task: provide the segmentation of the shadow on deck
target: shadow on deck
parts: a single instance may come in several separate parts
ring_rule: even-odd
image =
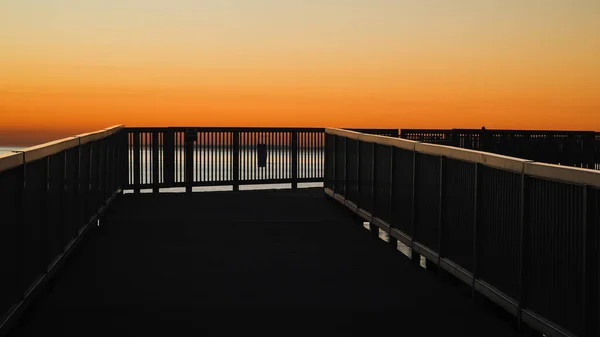
[[[124,195],[111,208],[106,221],[101,224],[56,280],[53,290],[40,298],[10,336],[85,336],[178,334],[185,335],[262,335],[272,332],[288,335],[300,332],[322,335],[379,335],[389,330],[407,336],[455,335],[460,336],[509,336],[518,334],[511,322],[504,319],[483,300],[474,302],[469,296],[469,291],[413,265],[411,261],[399,252],[393,252],[383,240],[376,240],[343,208],[325,197],[322,188],[293,190],[196,193],[192,194]]]

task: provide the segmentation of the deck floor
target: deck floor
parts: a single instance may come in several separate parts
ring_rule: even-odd
[[[407,336],[517,336],[515,328],[485,303],[473,300],[460,287],[414,265],[401,252],[395,252],[382,240],[377,240],[353,219],[349,211],[324,196],[322,188],[292,190],[195,193],[191,194],[124,195],[111,207],[110,220],[100,226],[59,276],[52,291],[41,297],[35,306],[24,315],[22,324],[14,328],[10,336],[37,336],[186,335],[261,336],[274,333],[281,335],[364,335],[371,336],[395,334]]]

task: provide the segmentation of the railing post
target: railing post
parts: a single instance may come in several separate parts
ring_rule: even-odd
[[[38,160],[45,161],[44,169],[45,183],[42,189],[38,192],[40,196],[40,224],[42,243],[40,255],[41,255],[41,271],[45,274],[48,270],[49,265],[51,261],[49,257],[51,249],[50,238],[50,233],[48,217],[48,200],[50,193],[50,156]]]
[[[233,152],[232,165],[233,191],[239,191],[240,184],[239,183],[239,175],[240,167],[239,162],[240,150],[239,131],[233,131]]]
[[[158,131],[153,131],[152,134],[152,171],[153,193],[159,193],[159,138]]]
[[[134,137],[134,166],[133,164],[134,170],[134,193],[137,193],[136,194],[140,193],[140,173],[141,175],[140,168],[141,163],[140,152],[140,133],[136,131],[136,132],[133,133]]]
[[[525,308],[527,299],[525,291],[526,287],[526,279],[525,274],[527,258],[526,251],[526,227],[528,219],[528,205],[527,200],[528,196],[527,179],[525,172],[525,166],[524,164],[521,174],[521,187],[520,196],[521,194],[520,217],[519,250],[518,286],[518,306],[517,325],[519,330],[521,330],[522,322],[522,312]]]
[[[394,187],[393,189],[394,181],[395,159],[395,147],[390,145],[390,167],[389,190],[390,197],[389,206],[389,216],[390,224],[389,222],[388,242],[391,248],[395,251],[398,249],[397,243],[398,243],[397,239],[392,236],[391,234],[393,226],[393,208],[395,204],[394,199]]]
[[[185,168],[185,179],[186,193],[192,193],[193,179],[193,163],[194,141],[188,140],[185,136],[185,154],[184,158]]]
[[[583,251],[585,264],[584,265],[584,288],[583,296],[585,308],[584,309],[584,318],[585,336],[597,336],[600,332],[600,321],[598,317],[600,313],[600,283],[598,279],[600,275],[600,245],[599,241],[600,237],[600,231],[595,223],[595,219],[599,218],[600,206],[600,192],[597,190],[592,190],[586,185],[583,192],[584,203],[582,213],[583,211],[584,240]]]
[[[100,143],[101,159],[99,163],[99,172],[98,198],[102,207],[105,204],[106,198],[105,199],[107,186],[108,181],[107,176],[108,168],[107,170],[109,160],[108,155],[108,143],[107,145],[108,138],[103,138]]]
[[[71,233],[71,238],[76,237],[80,226],[81,214],[84,203],[83,204],[82,197],[83,193],[82,192],[83,188],[81,178],[82,177],[81,166],[82,161],[81,160],[82,153],[81,146],[81,139],[82,138],[78,137],[78,144],[76,154],[76,158],[74,161],[75,165],[74,194],[74,199],[73,199],[76,203],[75,209],[75,213],[73,217],[73,226],[75,231]]]
[[[291,175],[292,183],[291,181],[292,189],[296,189],[297,187],[298,181],[298,138],[297,140],[298,135],[297,131],[292,131],[291,134],[291,145],[292,149],[291,157],[292,155],[291,171]]]
[[[588,294],[588,265],[589,258],[587,250],[589,245],[588,240],[589,231],[588,230],[588,218],[587,220],[588,212],[588,186],[584,184],[582,191],[582,210],[581,208],[582,216],[582,244],[582,255],[583,259],[582,263],[583,269],[582,295],[583,311],[583,317],[582,317],[584,332],[585,330],[584,336],[588,336],[589,328],[589,324],[588,322],[590,317],[591,309],[588,305],[589,301],[587,294]]]
[[[439,179],[438,212],[438,241],[437,253],[438,257],[436,265],[430,265],[428,260],[426,266],[427,270],[432,270],[430,271],[435,272],[439,275],[442,271],[440,264],[443,252],[442,245],[443,247],[443,232],[444,210],[444,176],[444,157],[440,155],[439,170],[440,170],[438,179]]]
[[[478,218],[479,217],[480,197],[479,185],[481,180],[479,177],[480,173],[480,164],[475,162],[475,166],[474,199],[474,207],[473,240],[473,251],[472,280],[472,290],[471,296],[474,297],[476,293],[475,288],[475,282],[477,278],[478,268],[478,245],[477,228],[479,223]]]
[[[80,195],[79,197],[81,205],[79,217],[77,227],[77,235],[79,235],[79,230],[87,223],[86,219],[90,186],[90,167],[89,163],[91,158],[91,143],[83,144],[80,143],[80,148],[79,146],[80,154],[79,158],[80,182]],[[84,159],[84,155],[86,147],[88,152],[87,157],[87,167]],[[86,170],[86,166],[87,168],[87,173]]]
[[[375,216],[376,210],[376,200],[375,196],[377,192],[376,179],[377,178],[376,171],[376,160],[377,146],[374,141],[372,144],[372,151],[371,172],[371,182],[370,186],[371,190],[371,220],[369,225],[372,236],[379,239],[379,228],[372,222]]]
[[[413,171],[412,182],[413,180],[412,189],[412,214],[411,218],[412,222],[411,226],[412,230],[411,237],[411,258],[412,262],[418,266],[420,266],[420,254],[415,254],[414,245],[416,241],[417,222],[416,215],[417,217],[416,204],[416,195],[417,191],[416,186],[417,181],[416,176],[417,172],[416,167],[416,159],[417,153],[416,149],[413,149]]]
[[[163,144],[163,159],[164,181],[165,185],[170,186],[174,185],[175,177],[174,171],[175,157],[175,134],[171,128],[167,128],[164,133]]]
[[[15,284],[17,297],[15,302],[19,303],[24,299],[26,286],[24,278],[25,254],[24,250],[25,234],[24,228],[25,222],[25,210],[27,181],[26,168],[27,164],[25,159],[25,153],[21,152],[23,159],[23,167],[19,174],[20,186],[17,190],[15,197],[17,201],[16,218],[16,226],[15,230],[17,239],[15,256],[17,261],[15,268],[15,277],[16,275]]]
[[[356,161],[357,161],[356,165],[357,167],[357,198],[356,202],[357,212],[360,208],[361,192],[361,183],[362,185],[360,173],[361,173],[360,167],[361,143],[360,136],[357,142],[357,157]],[[362,219],[357,213],[359,219],[361,223],[360,224],[362,228],[363,223]]]
[[[327,188],[330,183],[331,177],[327,174],[332,170],[330,169],[331,165],[331,153],[329,153],[329,148],[330,148],[328,135],[325,128],[324,133],[323,143],[324,145],[324,159],[323,166],[324,188]]]
[[[126,185],[129,185],[129,179],[130,165],[129,154],[130,150],[129,146],[129,135],[127,129],[119,131],[118,144],[118,173],[117,184],[123,191]]]
[[[114,136],[110,136],[105,139],[106,164],[105,162],[105,181],[103,199],[103,203],[106,204],[107,199],[110,197],[113,185],[112,180],[114,163],[113,152],[113,142]]]
[[[344,141],[345,145],[344,150],[344,171],[345,175],[344,184],[344,198],[348,198],[348,191],[349,181],[348,176],[349,178],[348,171],[348,156],[349,152],[348,147],[349,149],[349,143],[348,138],[344,137]]]
[[[67,229],[70,229],[69,222],[70,218],[67,213],[67,208],[68,178],[67,172],[68,158],[68,150],[63,150],[62,171],[62,184],[58,187],[60,192],[60,220],[62,231],[60,234],[60,240],[61,252],[64,252],[67,242],[65,239],[67,233]]]
[[[337,153],[337,136],[332,134],[331,136],[332,142],[331,148],[333,149],[331,159],[330,157],[330,162],[332,166],[332,178],[331,176],[332,182],[332,190],[335,195],[336,191],[336,171],[336,167],[337,157],[336,159]]]
[[[117,191],[119,183],[119,173],[118,173],[120,169],[119,164],[119,154],[118,149],[120,144],[119,141],[119,134],[113,134],[111,138],[111,153],[112,163],[111,172],[112,170],[111,177],[111,184],[109,193],[109,197],[113,195]]]

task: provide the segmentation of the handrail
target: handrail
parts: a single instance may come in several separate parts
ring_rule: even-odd
[[[536,162],[531,160],[506,156],[480,151],[466,149],[443,145],[432,144],[389,137],[385,136],[361,134],[356,132],[344,130],[336,128],[326,128],[326,133],[339,136],[390,146],[394,146],[399,148],[412,150],[409,144],[414,144],[414,151],[421,153],[442,156],[454,159],[477,163],[496,168],[521,173],[524,169],[527,175],[543,178],[579,184],[584,184],[596,187],[600,187],[600,171],[596,170]]]
[[[480,151],[382,136],[363,134],[335,128],[326,128],[325,175],[324,193],[341,203],[377,230],[372,233],[378,238],[379,229],[387,232],[392,248],[399,241],[406,245],[416,257],[423,256],[427,259],[427,268],[443,269],[469,285],[474,293],[478,292],[517,317],[518,324],[525,323],[547,335],[560,336],[581,336],[596,335],[600,330],[597,320],[599,312],[600,242],[600,170],[543,163]]]
[[[125,127],[122,125],[116,125],[95,132],[76,135],[77,136],[68,137],[33,146],[17,151],[19,153],[10,153],[0,154],[0,172],[2,172],[19,166],[25,163],[35,161],[75,147],[81,145],[110,136]]]
[[[467,129],[402,129],[399,137],[427,143],[446,145],[461,148],[473,149],[493,153],[497,153],[539,162],[600,170],[600,133],[594,131],[536,130]]]
[[[95,227],[97,220],[103,217],[106,210],[122,191],[126,176],[120,170],[121,163],[126,163],[125,132],[121,133],[123,125],[117,125],[108,128],[57,140],[0,155],[0,240],[5,252],[13,252],[0,257],[0,261],[5,272],[0,293],[0,337],[4,334],[23,313],[42,288],[46,286],[83,238]]]
[[[591,186],[600,188],[600,171],[596,170],[550,164],[534,162],[525,164],[525,174],[529,176],[565,182],[575,184]]]
[[[0,154],[0,172],[6,171],[19,166],[23,165],[24,161],[24,157],[22,153],[16,153],[12,152],[14,153],[8,153]]]

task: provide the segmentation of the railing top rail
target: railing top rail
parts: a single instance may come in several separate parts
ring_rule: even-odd
[[[367,142],[376,143],[384,145],[393,146],[404,149],[410,150],[414,150],[416,142],[404,139],[393,137],[377,135],[361,133],[359,132],[334,128],[326,128],[326,133],[363,141]]]
[[[0,172],[1,172],[23,165],[24,161],[24,155],[21,153],[17,153],[11,152],[13,153],[8,153],[0,154]]]
[[[304,127],[192,127],[194,126],[186,127],[181,127],[127,127],[126,130],[136,132],[147,132],[171,130],[177,132],[183,132],[189,129],[194,129],[199,132],[231,132],[235,131],[242,132],[324,132],[324,128]]]
[[[600,171],[596,170],[550,164],[535,162],[525,163],[525,174],[534,177],[564,182],[574,184],[593,186],[593,187],[600,188]]]
[[[564,134],[568,135],[585,134],[600,134],[596,131],[584,130],[524,130],[502,129],[485,129],[486,133],[515,134],[545,134],[549,135]],[[479,133],[485,130],[479,129],[471,129],[453,128],[451,129],[401,129],[401,132],[406,133],[443,133],[447,132],[470,133]]]
[[[488,129],[484,130],[480,129],[462,129],[454,128],[453,131],[460,132],[478,132],[485,131],[488,133],[508,133],[513,134],[517,133],[526,134],[594,134],[596,131],[584,130],[524,130],[502,129]]]
[[[122,125],[116,125],[111,127],[100,130],[94,132],[81,134],[74,136],[75,138],[79,138],[80,142],[82,145],[90,142],[105,138],[119,131],[119,130],[124,128],[124,126]]]
[[[331,128],[327,128],[326,133],[355,139],[377,143],[383,145],[400,147],[405,149],[409,149],[408,142],[414,144],[414,151],[425,154],[434,155],[465,161],[482,164],[487,166],[509,171],[520,173],[525,173],[530,176],[578,184],[600,187],[600,171],[573,167],[540,163],[524,159],[511,157],[485,152],[441,145],[410,141],[391,137],[370,135],[344,130]]]
[[[454,129],[401,129],[402,132],[412,132],[416,133],[431,132],[449,132],[453,130]]]
[[[167,130],[179,132],[183,132],[189,129],[193,129],[199,132],[235,132],[233,131],[242,132],[324,132],[325,128],[311,127],[205,127],[196,127],[192,126],[188,127],[176,126],[177,127],[169,126],[167,127],[127,127],[126,130],[136,132],[158,132]],[[366,133],[375,132],[399,134],[399,130],[390,128],[364,128],[360,129],[354,128],[339,128],[339,129]]]
[[[532,161],[524,159],[512,157],[491,153],[480,151],[466,149],[449,146],[425,143],[418,142],[415,147],[415,151],[425,154],[443,156],[452,159],[476,163],[495,168],[519,173],[523,172],[525,163],[532,162]]]
[[[341,129],[358,132],[365,133],[373,133],[377,132],[382,133],[388,133],[399,134],[400,130],[399,129],[387,128],[338,128]]]
[[[20,166],[27,162],[31,162],[60,152],[82,144],[108,137],[124,127],[121,125],[117,125],[105,129],[90,133],[82,134],[53,141],[29,147],[19,151],[16,153],[8,153],[0,155],[0,172],[5,171]]]

